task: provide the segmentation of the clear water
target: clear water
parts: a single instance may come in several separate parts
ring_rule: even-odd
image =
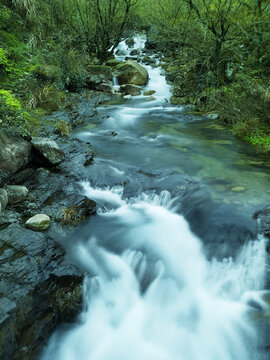
[[[67,329],[57,331],[51,339],[43,355],[42,360],[165,360],[258,360],[263,358],[258,348],[258,335],[253,321],[254,305],[262,312],[268,311],[261,295],[265,285],[265,276],[267,259],[265,238],[259,237],[245,242],[234,257],[221,260],[207,258],[202,241],[192,233],[188,223],[179,212],[179,198],[175,198],[166,189],[162,191],[155,189],[148,191],[138,187],[136,195],[128,196],[125,192],[125,182],[133,176],[128,167],[138,168],[142,171],[165,173],[170,172],[190,175],[207,185],[214,200],[239,206],[242,210],[268,200],[269,166],[264,157],[259,157],[247,146],[234,139],[230,133],[211,122],[196,118],[181,107],[174,107],[169,104],[170,90],[160,68],[148,68],[150,80],[145,89],[157,91],[152,101],[141,95],[120,105],[101,107],[100,112],[105,115],[102,121],[80,128],[74,135],[90,141],[96,147],[97,155],[91,171],[96,173],[96,180],[81,182],[82,193],[98,203],[98,213],[73,240],[72,257],[87,274],[84,283],[84,309],[76,324]],[[119,185],[110,187],[101,184],[112,178]],[[137,47],[143,46],[145,38],[136,38]],[[127,52],[131,51],[122,42],[119,47]]]

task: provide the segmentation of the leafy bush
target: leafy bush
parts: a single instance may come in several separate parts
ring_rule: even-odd
[[[0,111],[2,118],[2,126],[7,126],[19,132],[21,135],[26,136],[30,134],[33,130],[33,128],[37,125],[36,120],[33,119],[28,112],[24,111],[21,103],[10,91],[4,90],[0,90]]]

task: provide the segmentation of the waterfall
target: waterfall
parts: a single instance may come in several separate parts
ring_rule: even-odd
[[[265,248],[265,241],[263,237],[246,244],[235,259],[225,259],[221,262],[214,260],[208,262],[203,252],[200,240],[192,234],[186,221],[175,212],[177,199],[172,199],[168,192],[148,195],[142,193],[138,198],[123,199],[123,192],[121,188],[95,188],[87,183],[83,183],[85,194],[97,202],[104,232],[109,231],[108,237],[109,241],[89,235],[88,241],[79,243],[75,249],[78,263],[94,276],[86,277],[84,287],[84,310],[80,317],[78,324],[64,334],[56,333],[51,340],[43,359],[72,360],[78,359],[87,360],[129,359],[134,360],[186,360],[254,360],[256,351],[256,336],[248,316],[250,309],[246,300],[263,287],[266,257]],[[112,250],[117,243],[118,251]],[[113,223],[114,227],[106,226]]]

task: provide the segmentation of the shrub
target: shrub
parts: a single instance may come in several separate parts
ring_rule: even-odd
[[[21,135],[26,136],[32,133],[33,129],[37,124],[36,120],[31,117],[29,113],[23,110],[21,103],[10,91],[4,90],[0,90],[0,111],[2,118],[3,126],[7,126],[19,132]]]

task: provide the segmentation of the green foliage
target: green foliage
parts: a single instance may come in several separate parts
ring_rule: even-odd
[[[32,132],[34,127],[37,125],[35,120],[32,118],[28,112],[24,111],[21,103],[10,91],[4,90],[0,90],[0,110],[2,121],[2,126],[7,126],[12,128],[20,133],[20,134],[25,136]]]

